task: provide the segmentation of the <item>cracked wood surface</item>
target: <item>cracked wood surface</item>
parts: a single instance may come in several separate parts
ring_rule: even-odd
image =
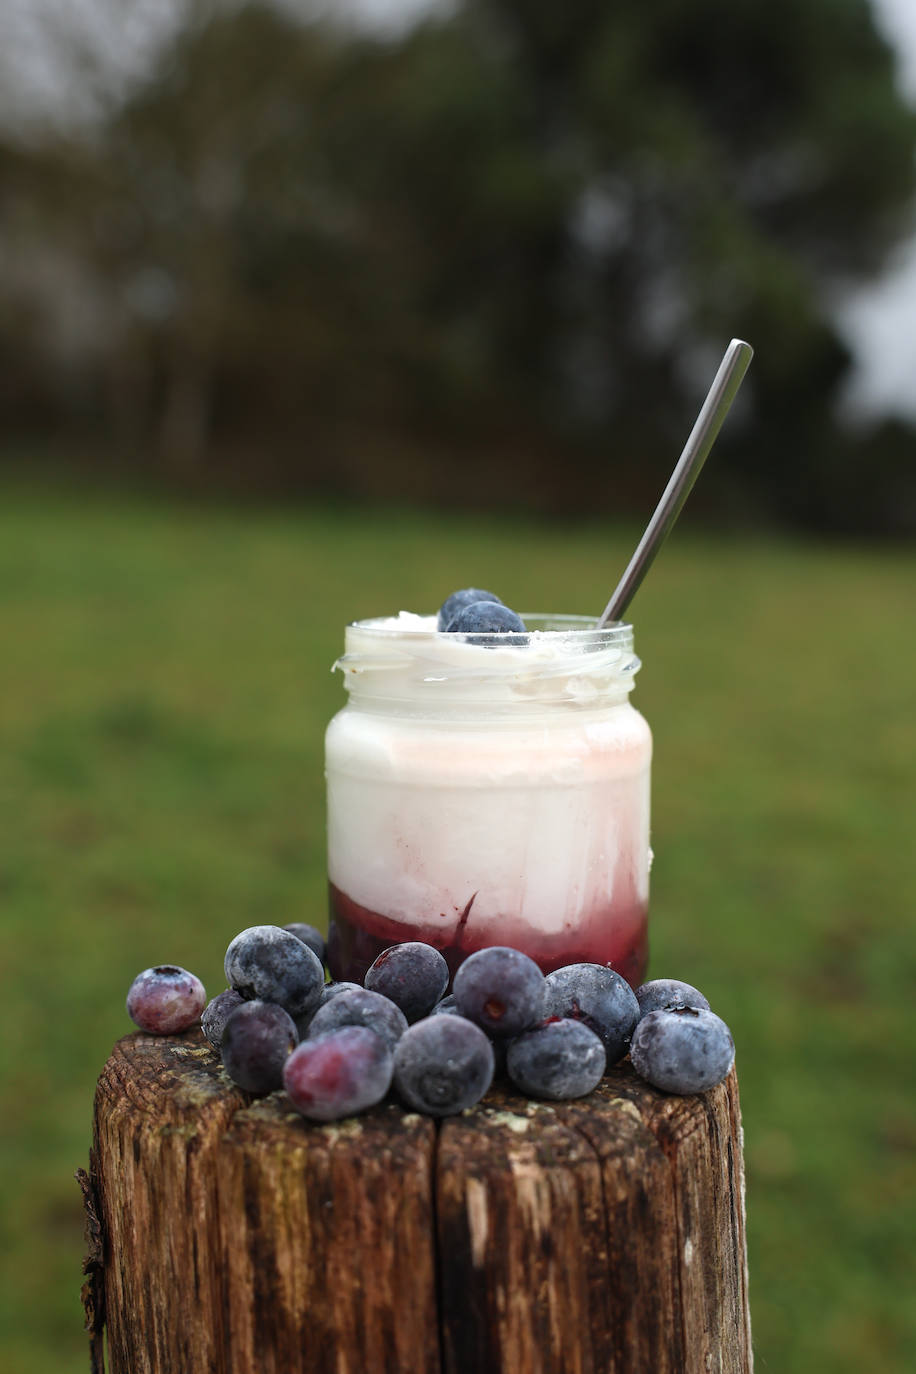
[[[106,1324],[109,1374],[556,1374],[750,1374],[752,1367],[747,1292],[740,1115],[735,1074],[707,1094],[685,1099],[658,1093],[621,1065],[589,1097],[569,1103],[535,1103],[497,1084],[472,1111],[436,1123],[389,1102],[359,1117],[326,1126],[304,1122],[282,1092],[258,1100],[234,1087],[199,1031],[173,1037],[129,1036],[116,1045],[98,1083],[87,1203],[94,1206],[93,1280]]]

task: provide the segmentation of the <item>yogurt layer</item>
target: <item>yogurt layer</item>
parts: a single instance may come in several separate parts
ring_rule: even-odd
[[[513,942],[507,932],[527,929],[555,940],[593,920],[643,921],[648,896],[650,731],[627,699],[638,664],[629,634],[593,636],[534,629],[525,640],[491,648],[437,632],[435,618],[406,614],[348,627],[343,669],[352,703],[331,722],[327,735],[329,877],[351,901],[390,920],[447,934],[469,907],[476,943]]]
[[[565,728],[515,731],[512,740],[488,738],[483,730],[447,731],[435,725],[403,731],[395,719],[374,730],[364,722],[338,717],[328,731],[328,853],[330,881],[361,906],[396,920],[449,927],[472,899],[475,925],[522,921],[544,933],[558,934],[598,911],[644,905],[648,896],[650,734],[642,716],[622,707],[623,721],[613,713]]]

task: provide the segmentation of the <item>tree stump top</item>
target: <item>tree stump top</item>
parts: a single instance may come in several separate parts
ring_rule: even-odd
[[[677,1098],[655,1091],[624,1065],[612,1070],[594,1093],[570,1103],[535,1102],[497,1084],[474,1109],[437,1121],[388,1102],[363,1115],[332,1124],[310,1124],[295,1112],[283,1091],[257,1100],[233,1086],[199,1031],[175,1037],[128,1036],[117,1044],[98,1082],[90,1179],[101,1235],[91,1297],[97,1328],[105,1321],[111,1374],[351,1374],[461,1374],[498,1369],[512,1374],[694,1374],[750,1370],[740,1117],[735,1075],[704,1095]]]

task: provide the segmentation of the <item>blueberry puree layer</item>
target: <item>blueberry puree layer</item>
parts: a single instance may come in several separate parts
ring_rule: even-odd
[[[435,920],[402,921],[373,911],[353,900],[333,884],[329,884],[329,916],[328,965],[334,979],[360,982],[382,949],[407,940],[420,940],[441,950],[452,973],[470,953],[489,945],[504,944],[521,950],[535,960],[545,974],[571,963],[609,964],[635,988],[643,982],[648,962],[647,905],[637,901],[596,908],[579,922],[575,932],[559,931],[554,937],[529,928],[522,919],[508,915],[498,923],[488,922],[484,931],[474,927],[473,906],[444,923],[439,912]]]

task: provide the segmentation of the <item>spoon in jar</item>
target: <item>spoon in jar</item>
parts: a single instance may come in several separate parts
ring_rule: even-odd
[[[629,605],[677,518],[709,453],[740,386],[753,355],[753,348],[747,343],[734,338],[729,345],[682,453],[652,517],[624,573],[596,626],[600,629],[620,619]]]

